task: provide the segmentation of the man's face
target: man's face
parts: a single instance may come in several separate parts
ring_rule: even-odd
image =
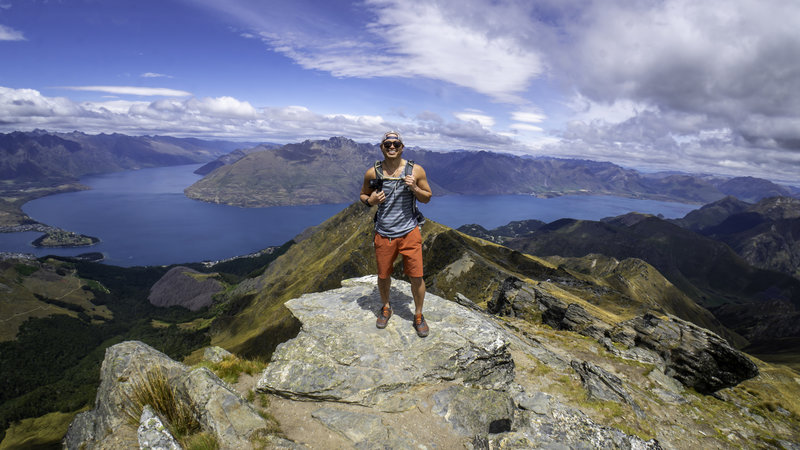
[[[390,137],[383,141],[381,145],[381,149],[385,158],[390,159],[399,158],[402,153],[403,145],[399,140]]]

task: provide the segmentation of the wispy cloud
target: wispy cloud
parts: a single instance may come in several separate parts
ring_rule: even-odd
[[[60,88],[70,90],[83,91],[104,92],[114,94],[125,95],[148,96],[185,97],[193,95],[190,92],[166,88],[139,87],[129,86],[64,86]]]
[[[433,2],[414,0],[366,0],[363,5],[374,20],[358,24],[338,23],[313,8],[303,11],[301,19],[294,18],[265,4],[248,0],[235,0],[224,5],[198,0],[210,7],[222,10],[249,24],[271,49],[292,59],[304,68],[328,72],[337,77],[376,77],[425,78],[442,81],[473,90],[499,101],[524,102],[521,96],[532,80],[541,75],[545,68],[539,50],[525,45],[503,25],[508,10],[488,7],[481,2]]]
[[[467,111],[454,113],[455,117],[463,121],[473,121],[479,124],[484,127],[489,128],[495,125],[496,121],[493,117],[485,114],[478,110],[469,110]]]
[[[141,77],[146,78],[172,78],[172,76],[164,74],[152,72],[145,72],[140,75]]]
[[[519,122],[534,123],[540,123],[547,119],[545,115],[539,112],[523,111],[514,111],[511,115],[512,120]]]
[[[22,41],[26,40],[26,39],[23,33],[10,27],[0,24],[0,41]]]

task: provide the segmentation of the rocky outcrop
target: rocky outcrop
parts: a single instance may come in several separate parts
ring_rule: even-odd
[[[302,328],[294,338],[279,345],[256,384],[260,406],[268,408],[269,425],[243,400],[204,368],[191,370],[139,342],[127,342],[110,348],[103,366],[102,380],[94,410],[76,416],[64,442],[66,448],[135,448],[156,445],[165,448],[172,446],[162,418],[149,415],[140,420],[140,434],[121,412],[131,387],[146,369],[159,368],[182,401],[191,403],[203,432],[215,436],[222,448],[471,448],[475,449],[570,448],[646,449],[699,447],[712,448],[744,446],[760,436],[776,436],[787,449],[798,437],[790,411],[780,408],[773,414],[741,402],[753,396],[758,382],[740,389],[718,392],[713,399],[684,388],[675,379],[676,373],[656,349],[641,346],[646,325],[628,322],[614,326],[600,342],[514,318],[500,318],[480,310],[466,298],[459,299],[466,306],[427,294],[424,311],[432,331],[427,338],[418,338],[411,325],[413,306],[409,284],[395,279],[391,293],[394,314],[385,330],[374,327],[380,303],[375,276],[344,280],[341,288],[301,296],[285,304]],[[655,360],[644,365],[609,356],[603,347],[616,356]],[[651,318],[649,335],[656,341],[660,325]],[[225,358],[225,351],[209,348],[207,358]],[[260,430],[280,423],[282,434]],[[726,434],[709,437],[706,432],[713,426]],[[255,380],[248,378],[238,389],[247,390]],[[699,332],[676,327],[683,335]],[[627,349],[617,341],[624,341],[634,346]],[[562,322],[570,305],[564,305]]]
[[[386,415],[418,414],[428,410],[432,416],[423,420],[427,422],[442,420],[456,437],[474,448],[532,448],[544,446],[659,449],[657,440],[645,441],[616,429],[599,425],[578,410],[565,406],[544,392],[528,392],[515,381],[515,367],[509,347],[519,340],[490,315],[430,294],[426,296],[424,313],[432,331],[426,339],[417,337],[411,325],[413,302],[408,283],[394,280],[391,294],[394,313],[385,330],[375,328],[376,313],[381,305],[374,275],[343,281],[341,289],[305,295],[287,302],[286,306],[303,325],[296,338],[279,345],[257,386],[257,390],[296,400],[324,403],[309,415],[356,448],[422,448],[430,444],[396,425],[397,419]],[[456,441],[448,442],[449,447],[457,447]]]
[[[105,449],[138,448],[140,444],[136,427],[131,424],[127,413],[134,385],[141,384],[148,374],[157,370],[175,390],[177,398],[199,413],[197,418],[203,430],[214,435],[222,448],[250,447],[250,438],[259,430],[266,428],[266,422],[245,400],[207,369],[201,368],[192,370],[188,367],[171,359],[162,353],[138,341],[127,341],[108,348],[101,369],[101,382],[96,398],[94,409],[78,414],[70,425],[63,442],[66,449]]]
[[[310,294],[288,301],[285,305],[303,325],[298,337],[278,346],[268,367],[258,383],[258,390],[283,395],[291,398],[329,400],[388,408],[403,404],[403,394],[410,386],[446,380],[457,380],[466,384],[488,388],[501,389],[514,379],[514,364],[508,350],[508,340],[500,328],[477,313],[430,294],[426,297],[424,313],[431,330],[430,336],[424,339],[417,337],[412,325],[413,301],[408,283],[396,282],[392,292],[393,315],[386,329],[378,330],[374,324],[381,302],[376,286],[376,276],[342,281],[343,288],[321,293]]]
[[[663,319],[649,313],[619,324],[608,324],[593,316],[577,303],[568,304],[516,278],[508,278],[502,285],[488,306],[489,311],[496,314],[527,318],[534,317],[537,310],[541,317],[541,321],[555,329],[572,331],[596,339],[602,343],[609,341],[617,342],[630,348],[623,350],[617,349],[610,343],[605,343],[607,349],[618,356],[656,365],[665,369],[668,375],[673,376],[685,386],[694,388],[699,392],[709,394],[724,388],[733,386],[758,374],[757,366],[741,352],[733,348],[723,339],[714,333],[687,321],[668,315]]]
[[[651,349],[660,355],[666,362],[667,374],[672,376],[686,386],[695,388],[698,392],[709,394],[723,388],[730,387],[758,375],[758,368],[746,355],[734,349],[724,340],[715,334],[691,323],[672,316],[661,318],[651,314],[647,314],[624,323],[636,331],[636,345]]]
[[[493,314],[503,316],[519,317],[526,320],[541,316],[541,309],[538,304],[536,292],[527,284],[515,277],[508,277],[503,281],[501,285],[495,293],[492,299],[487,302],[487,310]]]
[[[178,266],[171,269],[152,286],[148,298],[151,304],[162,307],[177,306],[182,306],[193,311],[199,310],[212,304],[214,295],[223,289],[222,284],[211,275],[201,273],[187,267]]]
[[[575,449],[628,449],[655,450],[663,448],[656,439],[646,441],[611,427],[602,426],[596,423],[579,410],[559,403],[550,395],[543,392],[538,392],[531,394],[522,393],[515,396],[516,414],[512,431],[486,436],[476,436],[473,442],[473,449],[527,449],[532,448]]]
[[[220,363],[225,359],[233,356],[233,354],[226,350],[220,347],[216,346],[212,346],[210,347],[206,347],[203,352],[203,359],[210,362],[215,363]]]
[[[590,362],[573,360],[570,365],[579,375],[583,384],[587,391],[590,398],[627,404],[631,406],[636,414],[641,417],[645,415],[628,392],[624,389],[622,380],[618,377]]]

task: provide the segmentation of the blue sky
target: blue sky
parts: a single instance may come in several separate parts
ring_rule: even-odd
[[[671,170],[757,176],[798,185],[800,165],[800,2],[789,0],[696,1],[692,0],[432,0],[286,1],[252,0],[0,0],[0,132],[36,129],[97,133],[154,134],[282,143],[344,135],[360,142],[376,142],[386,129],[399,129],[408,145],[438,150],[468,149],[603,160],[643,170]]]

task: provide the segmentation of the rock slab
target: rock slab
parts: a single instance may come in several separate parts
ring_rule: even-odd
[[[391,292],[391,303],[394,313],[385,329],[377,329],[375,323],[381,303],[375,275],[342,281],[342,288],[320,293],[310,293],[284,304],[303,325],[297,337],[278,346],[269,365],[257,383],[257,390],[302,400],[318,399],[373,406],[386,410],[409,408],[402,400],[403,392],[412,386],[444,380],[457,380],[467,385],[493,389],[504,389],[514,378],[514,363],[509,351],[509,340],[504,330],[478,313],[431,294],[426,295],[423,312],[431,330],[429,337],[419,338],[412,327],[413,301],[408,283],[394,280]]]
[[[687,387],[691,387],[701,393],[710,394],[721,389],[734,386],[743,381],[759,375],[758,367],[743,353],[733,348],[722,338],[710,331],[673,316],[664,319],[651,314],[646,314],[623,323],[636,331],[636,345],[652,350],[660,355],[666,361],[667,373]]]

